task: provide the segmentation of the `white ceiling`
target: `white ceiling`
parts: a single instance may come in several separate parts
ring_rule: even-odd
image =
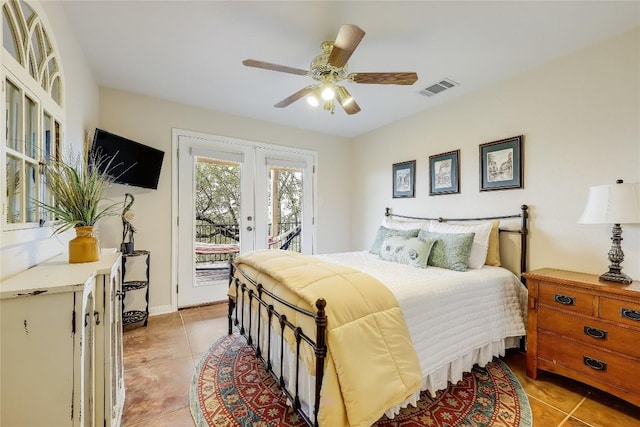
[[[640,25],[640,1],[535,1],[531,2],[445,1],[411,2],[387,1],[250,2],[246,1],[65,1],[63,5],[72,28],[89,61],[99,85],[280,124],[345,137],[353,137],[507,78]],[[305,69],[313,57],[320,53],[320,42],[334,39],[341,24],[357,24],[367,33],[348,63],[352,72],[380,72],[415,71],[420,79],[412,86],[345,84],[363,110],[349,117],[338,107],[334,115],[320,109],[314,109],[301,99],[283,110],[272,106],[312,82],[312,78],[242,66],[241,61],[248,58]],[[461,83],[456,87],[429,99],[418,91],[445,77]]]

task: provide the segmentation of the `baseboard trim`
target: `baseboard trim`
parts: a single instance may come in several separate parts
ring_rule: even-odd
[[[172,313],[176,311],[171,305],[166,305],[164,306],[150,307],[149,310],[149,315],[152,316],[164,314]]]

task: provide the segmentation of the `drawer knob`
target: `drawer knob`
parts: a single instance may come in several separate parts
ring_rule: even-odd
[[[573,297],[568,296],[560,294],[555,294],[554,297],[554,301],[563,305],[575,305],[575,298]]]
[[[622,307],[620,310],[620,314],[622,318],[624,318],[635,321],[640,321],[640,311],[629,309]]]
[[[584,326],[584,334],[590,337],[597,339],[606,340],[607,338],[607,331],[602,330],[588,326]]]
[[[583,356],[583,361],[585,365],[595,370],[606,372],[607,364],[607,363],[596,359],[585,356]]]

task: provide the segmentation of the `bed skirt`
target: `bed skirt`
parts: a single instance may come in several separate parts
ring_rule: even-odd
[[[388,418],[392,419],[404,408],[410,405],[417,406],[421,391],[427,390],[434,398],[437,391],[447,389],[449,381],[454,384],[461,380],[465,372],[470,372],[474,365],[485,366],[496,357],[504,356],[507,349],[519,347],[521,337],[507,337],[507,338],[487,344],[468,353],[456,359],[429,373],[423,373],[421,390],[413,394],[402,403],[387,410],[385,414]],[[300,360],[301,366],[298,385],[299,389],[301,409],[313,420],[313,410],[315,403],[315,375],[310,375],[311,371],[304,361]],[[295,353],[289,346],[285,344],[283,362],[283,376],[286,386],[292,390],[295,386],[295,380],[296,358]],[[275,327],[262,329],[260,335],[260,348],[267,349],[267,337],[264,329],[271,330],[271,342],[279,342],[280,338],[277,325],[273,323]],[[252,326],[251,335],[257,342],[257,311],[254,307],[252,311]],[[269,360],[280,360],[280,345],[272,345]],[[271,366],[276,375],[280,375],[280,366],[276,363]],[[245,315],[248,320],[249,314],[248,306],[245,306]],[[265,316],[263,323],[267,320]]]

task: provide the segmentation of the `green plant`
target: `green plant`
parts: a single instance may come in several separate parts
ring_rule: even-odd
[[[117,215],[116,209],[122,203],[114,203],[104,198],[103,193],[113,183],[113,178],[109,173],[114,158],[90,156],[87,162],[83,162],[81,156],[77,156],[73,165],[60,160],[49,160],[45,166],[46,186],[49,192],[53,197],[53,204],[37,201],[38,205],[54,215],[54,233],[61,233],[73,227],[86,226],[94,226],[97,221],[106,216]]]

